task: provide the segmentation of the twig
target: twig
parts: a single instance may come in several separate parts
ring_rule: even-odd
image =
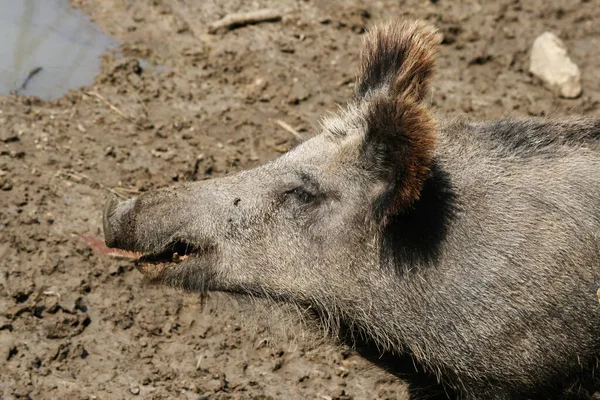
[[[124,113],[117,107],[96,91],[87,91],[86,94],[93,96],[97,98],[110,108],[112,110],[124,119],[130,122],[134,122],[132,118],[128,116]]]
[[[303,139],[301,135],[293,128],[288,124],[285,122],[281,120],[275,120],[276,123],[285,130],[292,134],[293,135],[298,139],[301,140]]]
[[[80,386],[80,385],[76,380],[65,376],[55,371],[53,371],[52,374],[54,375],[65,382],[68,383],[78,386]]]
[[[67,171],[61,170],[63,171],[59,171],[54,175],[57,177],[64,176],[72,178],[79,181],[85,180],[94,184],[105,190],[122,199],[127,199],[127,197],[115,190],[107,186],[100,182],[93,179],[86,175],[78,173]]]
[[[273,9],[263,9],[244,13],[230,14],[221,19],[210,24],[208,28],[208,32],[213,34],[220,29],[230,30],[250,24],[255,24],[263,22],[269,22],[278,21],[283,17],[280,11]]]
[[[47,290],[49,291],[43,291],[42,294],[46,296],[52,296],[57,297],[60,302],[61,298],[61,294],[58,292]]]
[[[140,193],[140,191],[139,190],[135,188],[119,187],[115,187],[112,189],[118,192],[128,194],[132,194],[136,195]]]
[[[30,71],[28,75],[22,84],[16,91],[18,93],[26,89],[27,86],[31,79],[40,72],[42,71],[42,67],[36,67]]]

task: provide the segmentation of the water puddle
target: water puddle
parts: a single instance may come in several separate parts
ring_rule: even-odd
[[[71,89],[92,84],[95,76],[99,73],[102,54],[118,45],[116,41],[105,34],[82,12],[70,6],[67,0],[0,0],[0,36],[2,40],[0,47],[0,94],[9,95],[14,92],[24,95],[34,95],[44,99],[55,99],[65,94]]]

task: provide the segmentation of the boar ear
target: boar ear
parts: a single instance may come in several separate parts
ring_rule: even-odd
[[[428,88],[428,82],[434,70],[434,56],[437,40],[434,30],[423,23],[410,23],[389,25],[373,31],[367,39],[363,55],[363,70],[359,82],[357,95],[365,113],[366,132],[363,147],[363,153],[366,164],[385,184],[385,189],[379,196],[375,203],[376,218],[386,221],[390,216],[400,213],[418,200],[425,181],[429,176],[435,144],[436,121],[422,101]]]
[[[410,98],[391,98],[386,96],[373,99],[368,105],[366,117],[366,129],[365,139],[362,146],[362,155],[368,170],[372,171],[378,179],[383,181],[385,185],[384,193],[379,193],[375,204],[376,218],[381,219],[400,213],[418,200],[425,182],[429,176],[435,147],[435,138],[436,122],[425,106]]]
[[[426,94],[431,77],[434,71],[434,61],[441,38],[435,28],[421,21],[407,21],[400,23],[391,23],[375,28],[366,35],[361,54],[361,65],[357,84],[356,95],[360,100],[375,92],[382,91],[391,96],[403,95],[412,97],[415,101],[421,101]]]

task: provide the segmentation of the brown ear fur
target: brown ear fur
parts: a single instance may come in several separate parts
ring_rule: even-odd
[[[365,144],[365,154],[379,176],[388,183],[389,191],[385,195],[384,203],[378,206],[385,208],[378,213],[382,217],[393,215],[398,213],[418,200],[425,181],[429,176],[435,145],[435,137],[436,123],[426,107],[409,98],[403,98],[395,99],[387,97],[380,97],[373,100],[369,107],[366,118],[368,129]]]
[[[402,23],[392,22],[374,29],[366,35],[361,54],[361,64],[356,93],[357,97],[361,98],[378,89],[386,90],[389,95],[394,96],[400,95],[413,97],[416,101],[421,101],[426,94],[430,80],[433,74],[435,57],[441,39],[436,29],[422,21],[406,21]]]
[[[429,81],[434,71],[434,58],[439,40],[435,29],[421,22],[406,22],[401,24],[393,23],[376,29],[368,35],[362,55],[362,67],[357,90],[357,97],[367,105],[365,118],[367,127],[364,150],[367,159],[379,176],[385,180],[389,188],[378,201],[378,216],[384,219],[398,213],[418,200],[425,181],[429,176],[435,145],[436,121],[422,101],[427,92]]]

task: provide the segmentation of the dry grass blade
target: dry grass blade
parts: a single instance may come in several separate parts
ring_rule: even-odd
[[[72,179],[77,182],[81,182],[86,181],[95,185],[105,190],[122,199],[126,199],[129,198],[119,191],[133,191],[133,189],[118,188],[118,191],[98,181],[91,178],[85,174],[68,171],[61,170],[56,173],[53,177],[66,177]]]
[[[293,135],[299,140],[303,140],[302,135],[287,123],[281,120],[275,120],[276,123],[285,130],[292,134]]]
[[[113,111],[119,115],[119,116],[128,121],[131,122],[135,123],[132,118],[128,116],[122,111],[103,96],[99,93],[95,91],[87,91],[86,94],[95,97],[105,104],[106,105]]]
[[[274,9],[263,9],[249,12],[230,14],[219,20],[212,23],[208,28],[208,33],[214,33],[221,29],[231,30],[242,26],[264,22],[271,22],[280,20],[283,14],[279,11]]]
[[[130,195],[137,195],[141,192],[139,190],[134,188],[120,187],[115,187],[111,189],[114,191],[123,194],[123,196]]]
[[[50,296],[57,297],[57,298],[60,302],[61,298],[62,298],[60,293],[55,291],[47,290],[48,291],[43,291],[42,294],[46,296]]]

